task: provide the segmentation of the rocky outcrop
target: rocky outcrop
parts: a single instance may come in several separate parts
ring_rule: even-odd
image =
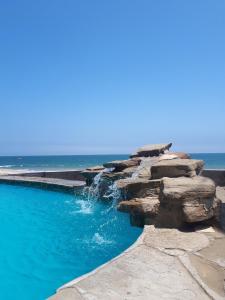
[[[173,159],[171,160],[163,160],[157,163],[151,167],[151,173],[152,179],[159,179],[165,177],[178,177],[183,176],[192,177],[198,175],[201,171],[205,163],[201,160],[185,159]]]
[[[213,181],[208,178],[199,176],[205,163],[201,160],[190,159],[188,154],[181,152],[169,152],[170,144],[158,144],[156,145],[148,145],[138,149],[136,154],[131,159],[108,162],[103,165],[87,169],[82,173],[87,179],[87,183],[91,185],[90,190],[96,193],[97,190],[97,197],[108,200],[116,193],[119,203],[118,210],[130,213],[131,222],[133,225],[142,226],[148,224],[154,224],[160,227],[171,227],[178,228],[198,222],[205,222],[209,220],[221,220],[221,213],[222,201],[215,196],[215,185]],[[98,174],[100,176],[93,177]]]
[[[132,177],[135,178],[141,178],[150,179],[151,177],[151,169],[152,165],[156,164],[159,160],[159,157],[146,157],[142,158],[141,159],[140,165],[137,168],[135,172],[133,173]]]
[[[169,154],[172,154],[177,156],[177,158],[184,159],[189,159],[192,157],[190,155],[184,152],[169,152]]]
[[[86,168],[87,171],[100,172],[104,170],[105,168],[102,166],[92,166],[94,167],[90,167]]]
[[[214,211],[216,207],[215,194],[215,185],[213,181],[199,176],[192,178],[181,177],[179,178],[165,178],[162,180],[160,192],[160,208],[157,223],[157,225],[161,226],[170,227],[180,227],[186,223],[193,223],[202,221],[210,219],[214,216]]]
[[[170,150],[169,149],[172,145],[172,143],[168,143],[170,144],[158,144],[146,145],[138,149],[135,153],[130,156],[131,158],[138,157],[146,157],[159,156],[160,154],[164,154],[166,150]]]
[[[131,224],[135,226],[141,226],[154,224],[156,218],[158,214],[160,202],[158,197],[147,197],[143,198],[137,198],[127,201],[121,201],[118,206],[118,210],[121,211],[125,212],[130,213],[130,216]]]
[[[159,157],[159,161],[163,160],[174,159],[190,159],[190,155],[187,154],[183,152],[167,152],[167,153],[162,155]]]
[[[131,159],[127,160],[118,160],[102,164],[106,168],[111,168],[115,169],[113,171],[117,172],[122,171],[127,168],[137,166],[139,165],[141,160],[139,159]]]
[[[155,196],[159,195],[160,189],[160,180],[152,180],[137,178],[138,179],[126,178],[128,179],[124,179],[116,181],[116,183],[117,187],[120,192],[121,196],[121,199],[125,199],[128,200],[134,198],[142,198],[151,196]]]

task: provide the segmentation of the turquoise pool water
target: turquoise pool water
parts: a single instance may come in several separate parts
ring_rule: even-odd
[[[59,286],[93,269],[117,255],[132,244],[141,233],[141,229],[130,226],[128,214],[118,212],[109,204],[98,202],[91,205],[81,197],[57,192],[52,192],[39,189],[0,184],[0,266],[0,299],[9,300],[42,300],[53,294]]]

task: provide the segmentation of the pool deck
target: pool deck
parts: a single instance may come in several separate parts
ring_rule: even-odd
[[[184,232],[174,229],[157,229],[152,226],[146,226],[143,233],[135,244],[119,256],[90,273],[80,277],[61,287],[54,296],[50,297],[49,300],[113,300],[118,300],[175,299],[201,300],[212,299],[220,300],[225,299],[224,285],[225,271],[225,235],[215,230],[211,227],[191,232]]]

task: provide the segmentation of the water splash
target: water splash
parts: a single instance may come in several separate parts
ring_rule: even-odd
[[[117,194],[116,185],[112,184],[109,186],[107,186],[107,183],[103,177],[104,174],[107,173],[111,172],[115,169],[111,168],[107,168],[97,174],[94,178],[92,184],[88,187],[84,188],[81,197],[82,195],[82,200],[79,200],[79,205],[80,203],[81,208],[79,212],[82,213],[87,213],[85,214],[93,213],[95,204],[99,199],[106,199],[104,198],[111,200],[115,198],[117,198]],[[105,192],[102,191],[104,184],[105,186]]]
[[[101,184],[103,180],[102,175],[103,177],[103,174],[111,171],[111,169],[104,169],[95,176],[92,183],[89,187],[87,187],[88,194],[88,198],[99,198],[100,194],[100,190]]]
[[[81,199],[75,202],[79,205],[80,205],[80,210],[74,212],[74,214],[80,213],[83,214],[89,214],[93,213],[93,205],[90,205],[90,203],[84,199]]]
[[[111,244],[114,242],[108,239],[105,239],[104,237],[97,232],[98,233],[95,233],[92,239],[92,243],[93,241],[94,243],[99,245],[106,244]]]
[[[149,157],[147,158],[142,158],[142,160],[140,164],[137,168],[135,172],[131,175],[131,179],[135,180],[136,179],[139,177],[144,177],[149,175],[150,178],[150,170],[153,165],[158,162],[158,157]]]

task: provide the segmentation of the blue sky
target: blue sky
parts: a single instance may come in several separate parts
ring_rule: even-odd
[[[23,0],[0,0],[0,155],[64,154],[129,153],[138,146],[149,143],[174,142],[174,149],[192,152],[225,152],[225,0],[190,0],[186,1],[174,0],[115,0],[111,1],[101,0],[41,0],[37,1]]]

